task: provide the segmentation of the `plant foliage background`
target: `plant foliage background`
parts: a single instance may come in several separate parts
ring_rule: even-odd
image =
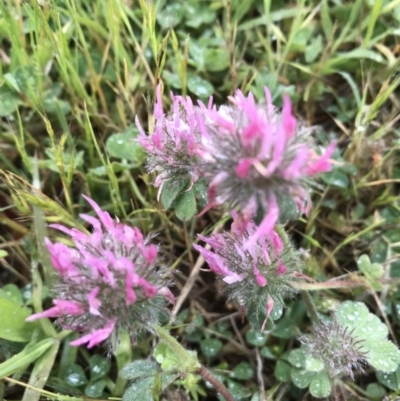
[[[362,274],[366,281],[365,288],[332,289],[311,293],[321,317],[330,315],[343,300],[362,302],[387,325],[390,338],[396,345],[399,339],[400,293],[396,285],[400,276],[400,214],[398,193],[400,188],[399,73],[400,3],[396,0],[308,0],[214,0],[167,1],[103,0],[63,0],[33,1],[5,0],[0,3],[0,246],[0,377],[0,391],[5,399],[47,400],[122,397],[126,400],[147,400],[149,387],[155,399],[182,400],[217,398],[210,384],[190,375],[184,380],[168,371],[169,351],[158,344],[153,360],[142,366],[139,361],[151,355],[155,345],[151,335],[139,337],[133,348],[123,339],[115,357],[108,359],[102,347],[90,351],[68,346],[69,339],[57,337],[53,326],[45,322],[25,323],[33,308],[49,304],[49,286],[53,269],[42,238],[58,236],[47,230],[47,224],[56,222],[79,227],[77,215],[88,210],[80,194],[91,196],[104,210],[148,234],[156,233],[167,265],[174,271],[176,303],[173,334],[222,380],[237,400],[259,400],[261,391],[267,400],[311,400],[309,393],[293,385],[290,371],[296,362],[291,350],[300,346],[298,337],[310,332],[311,322],[300,298],[288,302],[281,318],[267,335],[252,329],[233,304],[227,303],[219,284],[191,245],[198,242],[197,233],[209,234],[229,223],[219,210],[184,222],[186,214],[198,212],[205,206],[200,196],[179,213],[157,201],[157,192],[144,166],[146,154],[137,141],[136,114],[148,132],[154,124],[153,109],[157,84],[163,81],[166,106],[169,91],[205,101],[211,94],[219,105],[238,88],[261,99],[264,85],[270,88],[275,105],[281,106],[282,94],[290,94],[296,115],[315,128],[315,142],[325,146],[333,140],[337,143],[332,171],[322,175],[312,193],[313,207],[308,218],[300,218],[287,227],[292,239],[306,257],[305,274],[317,281]],[[400,393],[400,368],[389,375],[366,369],[366,374],[355,373],[355,381],[343,381],[342,390],[349,400],[396,400]],[[313,360],[310,372],[320,372],[322,364]],[[118,371],[132,361],[131,370]]]

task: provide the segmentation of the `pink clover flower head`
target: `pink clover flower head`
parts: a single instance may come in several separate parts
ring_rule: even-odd
[[[231,233],[225,232],[206,236],[198,235],[209,247],[204,247],[196,244],[192,245],[204,258],[210,269],[225,282],[224,290],[228,295],[229,299],[236,301],[245,311],[248,316],[255,311],[263,310],[267,319],[274,304],[282,305],[284,299],[295,294],[295,290],[290,286],[289,282],[298,280],[293,273],[301,271],[302,264],[299,253],[291,246],[290,242],[283,229],[278,226],[270,231],[270,235],[260,235],[254,240],[258,228],[253,221],[248,222],[244,232],[240,222],[241,216],[233,211],[233,220]],[[264,324],[261,320],[259,328]]]
[[[265,87],[266,103],[256,103],[252,92],[246,97],[239,89],[230,100],[232,105],[202,110],[203,119],[207,122],[203,125],[200,152],[202,159],[201,170],[204,176],[209,182],[209,207],[225,204],[231,209],[237,210],[245,221],[252,220],[260,210],[265,214],[270,213],[269,217],[261,222],[264,227],[257,235],[268,233],[277,221],[276,209],[282,197],[290,197],[302,213],[307,211],[307,207],[302,205],[312,176],[330,170],[330,158],[335,148],[332,143],[320,157],[314,149],[310,134],[311,130],[298,123],[292,112],[292,107],[289,97],[285,96],[283,100],[283,108],[280,113],[272,104],[269,91]]]
[[[155,123],[154,132],[150,135],[146,135],[136,116],[136,124],[140,133],[138,137],[139,143],[145,148],[148,153],[147,169],[149,173],[155,173],[157,176],[154,182],[154,186],[159,187],[159,196],[165,183],[170,180],[177,182],[187,182],[189,188],[199,179],[200,175],[198,168],[199,161],[198,152],[198,146],[200,142],[200,134],[198,121],[195,108],[190,97],[186,97],[171,95],[173,102],[170,113],[165,113],[162,105],[161,90],[161,86],[159,85],[156,92],[156,102],[154,108]]]
[[[80,216],[94,228],[91,234],[53,223],[52,227],[60,230],[71,237],[75,247],[69,247],[61,243],[53,243],[46,238],[46,244],[59,280],[52,290],[55,297],[53,301],[54,307],[31,316],[26,320],[31,321],[42,318],[57,318],[57,322],[61,327],[81,333],[81,337],[70,344],[75,345],[86,344],[90,348],[107,340],[111,350],[115,350],[121,330],[127,330],[134,342],[138,330],[151,329],[152,324],[157,322],[161,312],[166,310],[166,302],[174,302],[174,296],[168,288],[169,283],[166,267],[160,264],[156,246],[145,237],[138,228],[129,226],[112,219],[108,212],[104,211],[92,199],[83,196],[96,212],[97,217],[84,214]]]

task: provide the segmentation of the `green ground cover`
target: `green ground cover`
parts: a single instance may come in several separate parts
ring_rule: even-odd
[[[5,400],[81,400],[91,397],[98,399],[148,400],[147,389],[131,383],[132,372],[119,377],[117,372],[132,361],[150,357],[156,343],[152,336],[141,336],[133,348],[126,338],[110,360],[103,348],[70,347],[66,338],[48,321],[26,326],[23,320],[31,313],[51,304],[49,294],[54,270],[42,239],[57,236],[46,224],[54,222],[81,228],[78,214],[89,211],[80,194],[91,196],[100,206],[125,223],[139,227],[146,234],[156,233],[167,264],[174,273],[174,293],[178,298],[172,332],[182,345],[197,352],[200,360],[222,380],[237,400],[270,400],[312,400],[308,392],[292,385],[288,352],[299,345],[297,337],[310,331],[311,322],[301,297],[287,303],[284,314],[267,335],[254,330],[220,291],[221,287],[192,246],[198,233],[209,233],[227,224],[229,216],[217,210],[184,222],[157,200],[157,191],[145,169],[146,153],[136,141],[135,115],[149,132],[154,124],[153,108],[157,84],[164,83],[164,105],[170,104],[169,91],[205,101],[212,95],[216,104],[222,104],[238,89],[262,99],[264,84],[270,88],[275,106],[281,107],[284,92],[292,98],[296,114],[307,126],[315,126],[314,141],[325,148],[331,140],[337,143],[332,171],[321,175],[312,193],[313,205],[310,215],[287,224],[288,234],[305,255],[304,273],[318,282],[344,277],[349,284],[363,273],[367,284],[360,288],[347,287],[310,292],[319,315],[327,316],[344,300],[363,301],[388,327],[390,341],[399,342],[400,293],[396,285],[400,276],[400,155],[399,107],[400,1],[396,0],[292,0],[196,0],[184,1],[86,0],[0,1],[0,310],[3,318],[0,322],[0,392]],[[364,400],[397,400],[400,395],[400,369],[386,375],[366,367],[365,373],[355,372],[355,382],[346,377],[332,393],[333,399]],[[211,400],[217,397],[213,387],[196,376],[152,378],[155,400]],[[384,268],[380,282],[369,269],[371,263]],[[167,354],[159,347],[157,362]]]

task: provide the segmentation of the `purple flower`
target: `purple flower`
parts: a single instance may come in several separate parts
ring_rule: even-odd
[[[57,224],[51,226],[69,235],[76,246],[72,248],[62,243],[53,243],[46,239],[46,244],[59,279],[53,290],[56,297],[53,301],[54,306],[47,310],[30,316],[27,320],[31,321],[45,317],[55,317],[61,327],[85,334],[70,344],[76,346],[86,344],[90,348],[108,339],[111,348],[115,350],[120,330],[127,330],[133,340],[138,330],[149,328],[158,318],[159,314],[164,308],[166,299],[174,303],[174,296],[167,287],[166,270],[157,260],[157,247],[144,237],[140,230],[115,221],[91,199],[84,196],[96,213],[98,218],[82,213],[81,218],[93,226],[93,232],[89,234]]]
[[[186,180],[190,187],[199,179],[200,173],[198,169],[199,160],[198,153],[198,147],[200,140],[200,135],[198,127],[198,122],[196,118],[196,112],[190,97],[174,96],[171,92],[171,97],[173,102],[172,109],[169,114],[164,114],[161,96],[161,89],[159,84],[156,94],[156,103],[154,109],[155,123],[154,132],[151,136],[146,135],[137,118],[136,119],[136,124],[140,132],[138,139],[140,144],[146,149],[149,155],[147,166],[148,172],[158,174],[153,184],[159,188],[159,195],[161,194],[164,183],[169,180],[176,182]]]
[[[322,156],[318,156],[313,148],[309,129],[297,123],[293,115],[290,99],[285,96],[283,100],[283,108],[280,114],[272,104],[270,92],[265,88],[266,104],[256,103],[252,93],[245,97],[239,89],[234,97],[230,98],[233,106],[222,106],[218,109],[203,106],[202,112],[198,114],[198,125],[203,139],[198,152],[203,160],[199,169],[204,177],[209,181],[209,204],[206,209],[223,204],[238,211],[245,223],[255,217],[260,210],[264,213],[264,217],[246,246],[249,247],[265,234],[271,233],[278,220],[279,212],[278,202],[284,196],[292,198],[298,206],[301,212],[307,212],[304,202],[308,197],[309,178],[319,173],[331,170],[329,159],[334,149],[334,144],[330,145]]]
[[[267,319],[275,302],[282,304],[283,299],[295,293],[289,282],[297,279],[293,273],[301,271],[301,265],[299,255],[291,246],[283,230],[276,231],[272,228],[268,229],[268,234],[263,234],[255,240],[254,234],[257,230],[256,225],[251,221],[243,225],[243,221],[238,213],[232,212],[234,218],[231,233],[226,232],[217,234],[213,234],[209,237],[198,235],[200,239],[210,246],[212,251],[196,244],[192,246],[203,256],[212,271],[220,277],[226,284],[225,289],[230,299],[236,300],[246,311],[263,309]]]

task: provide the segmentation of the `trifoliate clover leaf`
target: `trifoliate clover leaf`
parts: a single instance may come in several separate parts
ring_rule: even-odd
[[[382,323],[379,318],[369,312],[366,306],[362,303],[358,302],[346,301],[339,306],[335,313],[338,323],[343,326],[348,328],[351,336],[359,341],[359,346],[365,355],[366,361],[377,370],[390,373],[396,370],[400,360],[400,352],[394,344],[387,340],[388,330],[385,324]]]
[[[360,271],[364,272],[365,279],[371,288],[376,291],[382,291],[382,283],[378,280],[383,277],[384,272],[384,268],[381,264],[375,263],[371,264],[369,257],[366,255],[361,255],[359,258],[357,263]]]
[[[305,349],[301,348],[299,349],[295,349],[290,352],[287,359],[294,366],[291,368],[290,375],[292,382],[299,388],[307,388],[309,385],[310,392],[314,397],[321,398],[329,396],[331,392],[331,382],[323,361],[317,358],[310,356]]]
[[[179,367],[181,364],[177,355],[173,353],[173,352],[167,345],[163,343],[159,343],[154,350],[153,354],[155,359],[161,366],[162,370],[168,372],[175,371],[179,371]]]
[[[358,260],[357,263],[359,269],[368,277],[374,279],[378,279],[382,277],[384,273],[384,269],[382,265],[377,263],[373,263],[371,264],[369,257],[366,255],[361,255]]]

